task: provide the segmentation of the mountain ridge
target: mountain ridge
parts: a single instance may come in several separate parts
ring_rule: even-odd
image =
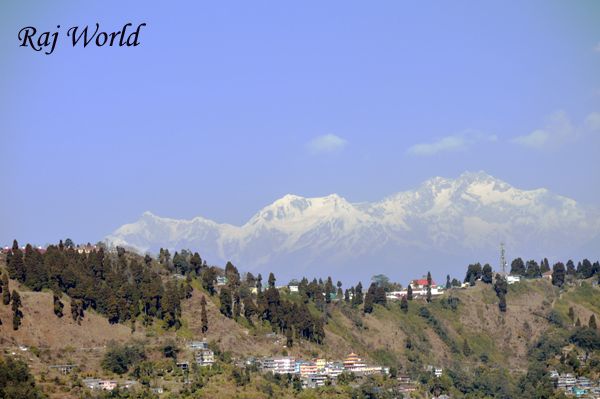
[[[505,242],[515,256],[558,257],[577,250],[600,232],[600,219],[596,210],[582,206],[572,199],[551,193],[548,189],[521,190],[484,172],[464,172],[456,179],[437,177],[428,179],[415,189],[396,193],[374,202],[353,203],[335,193],[320,198],[288,194],[261,209],[242,225],[218,223],[200,216],[187,220],[164,218],[147,211],[138,221],[122,226],[106,237],[106,243],[134,248],[140,252],[157,252],[161,245],[173,250],[187,248],[200,251],[207,260],[220,262],[231,260],[246,270],[261,271],[273,270],[286,277],[292,276],[291,271],[319,274],[341,268],[351,271],[359,262],[383,263],[385,271],[395,275],[404,273],[400,260],[412,265],[433,269],[446,258],[452,263],[451,271],[464,269],[464,261],[496,260],[499,242]]]

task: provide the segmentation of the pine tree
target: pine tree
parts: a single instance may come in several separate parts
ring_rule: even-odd
[[[486,263],[483,267],[482,270],[482,282],[486,283],[487,284],[492,284],[493,278],[493,274],[492,269],[490,265]]]
[[[401,300],[401,302],[400,306],[402,310],[406,313],[408,312],[408,301],[406,296],[403,296]]]
[[[572,276],[576,274],[576,270],[574,264],[572,260],[568,260],[566,266],[566,274]]]
[[[431,286],[429,286],[428,284],[427,289],[426,296],[426,300],[429,304],[432,300]]]
[[[452,287],[451,282],[451,280],[450,275],[447,275],[446,283],[446,287],[444,288],[449,289]]]
[[[220,312],[225,316],[231,319],[233,315],[232,310],[232,297],[230,289],[226,287],[223,287],[220,292],[219,298],[220,300]]]
[[[8,305],[10,302],[11,296],[10,298],[10,293],[9,282],[7,274],[4,273],[2,276],[2,284],[3,288],[2,295],[2,301],[4,305]]]
[[[325,290],[325,298],[327,304],[331,303],[331,294],[333,291],[333,283],[331,277],[329,276],[325,285],[324,292]]]
[[[499,298],[499,308],[501,312],[506,312],[507,307],[506,303],[506,299],[505,297],[508,291],[508,285],[506,279],[498,274],[496,274],[494,288],[498,298]]]
[[[10,253],[10,257],[7,258],[7,268],[9,275],[9,277],[23,283],[25,282],[26,274],[25,266],[23,258],[23,252],[19,249],[16,239],[13,243],[13,248]]]
[[[237,268],[230,262],[228,261],[225,268],[225,275],[228,281],[228,285],[234,290],[240,285],[240,275]]]
[[[428,270],[427,277],[427,283],[428,287],[431,287],[432,285],[432,277],[430,272]]]
[[[293,347],[293,332],[291,328],[288,328],[286,331],[286,346],[289,348]]]
[[[215,268],[211,267],[209,268],[203,268],[203,270],[201,274],[202,276],[202,285],[205,290],[212,296],[216,293],[215,287],[216,273]]]
[[[233,296],[233,317],[236,321],[238,319],[241,313],[241,299],[238,291],[234,291]]]
[[[350,293],[348,289],[346,289],[344,293],[344,302],[348,304],[349,302],[350,304]]]
[[[499,310],[502,312],[506,312],[507,308],[505,294],[502,294],[499,298]]]
[[[80,324],[80,323],[84,316],[83,304],[82,304],[81,300],[77,299],[71,299],[71,313],[73,320]],[[118,322],[118,311],[117,314],[115,323],[116,322]]]
[[[597,330],[597,327],[596,318],[594,314],[592,314],[589,319],[589,321],[588,325],[590,329]]]
[[[202,333],[205,334],[208,330],[208,318],[206,308],[206,300],[204,296],[205,295],[202,295],[201,300],[201,323]]]
[[[372,313],[373,309],[376,285],[372,283],[369,288],[366,294],[364,299],[364,303],[363,312],[366,313]]]
[[[412,299],[413,301],[413,293],[412,286],[409,284],[407,288],[407,300],[411,301]]]
[[[269,274],[268,281],[268,287],[271,288],[275,288],[275,284],[276,280],[274,275],[272,272]]]
[[[521,258],[517,258],[512,261],[511,266],[510,274],[514,275],[525,276],[526,274],[525,264]]]
[[[262,275],[259,273],[256,280],[256,285],[257,291],[259,294],[262,290]]]
[[[12,300],[13,322],[13,330],[18,330],[18,329],[21,324],[21,320],[23,316],[23,314],[20,310],[22,305],[21,300],[19,293],[15,290],[14,289],[11,296]]]
[[[566,272],[565,271],[565,267],[563,263],[559,262],[553,265],[552,281],[552,284],[556,286],[561,287],[564,285]]]
[[[53,296],[53,310],[55,315],[60,318],[63,317],[63,311],[64,305],[60,300],[59,296],[55,293]]]
[[[466,338],[465,338],[463,342],[463,353],[465,357],[469,357],[472,353],[472,351],[470,347]]]
[[[354,307],[356,307],[362,304],[363,300],[362,283],[360,282],[356,285],[352,302]]]

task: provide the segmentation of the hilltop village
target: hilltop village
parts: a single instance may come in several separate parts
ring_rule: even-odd
[[[326,397],[379,398],[520,397],[561,398],[567,396],[590,398],[600,397],[600,339],[596,322],[599,300],[600,265],[589,261],[558,263],[513,260],[509,266],[502,255],[500,270],[495,273],[489,265],[470,264],[463,279],[447,277],[445,284],[437,284],[429,273],[402,286],[383,275],[374,275],[365,293],[361,282],[344,289],[340,281],[301,278],[278,286],[272,272],[263,287],[262,276],[239,272],[230,262],[224,269],[208,265],[198,253],[161,250],[157,258],[99,245],[75,245],[69,240],[46,248],[12,246],[4,249],[0,259],[2,299],[0,310],[3,356],[0,364],[7,370],[18,370],[20,380],[27,382],[32,397],[214,397],[219,394],[234,397]],[[52,330],[62,331],[63,336],[54,336]]]

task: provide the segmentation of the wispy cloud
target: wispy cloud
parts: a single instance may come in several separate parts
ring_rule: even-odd
[[[307,149],[311,154],[330,153],[342,150],[348,143],[345,139],[333,134],[328,134],[316,137],[307,143]]]
[[[526,147],[539,150],[542,149],[550,149],[557,148],[566,143],[574,141],[592,132],[600,131],[600,113],[594,112],[588,115],[583,123],[579,126],[574,125],[566,112],[562,111],[558,111],[548,117],[544,127],[535,130],[528,134],[516,137],[511,140],[514,143]]]
[[[461,133],[444,137],[432,142],[426,143],[421,143],[411,146],[407,151],[408,153],[419,156],[431,156],[441,152],[462,151],[466,150],[473,145],[480,142],[492,142],[497,141],[497,136],[495,135],[474,131],[466,131]]]

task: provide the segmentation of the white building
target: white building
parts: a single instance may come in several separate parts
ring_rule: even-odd
[[[198,365],[202,367],[212,366],[214,363],[214,353],[212,350],[208,349],[200,349],[195,352],[195,360]]]
[[[508,284],[510,285],[521,281],[521,276],[512,275],[508,275],[506,278]]]
[[[293,374],[295,370],[295,357],[282,357],[280,358],[275,358],[273,361],[274,365],[273,372],[275,374]]]

